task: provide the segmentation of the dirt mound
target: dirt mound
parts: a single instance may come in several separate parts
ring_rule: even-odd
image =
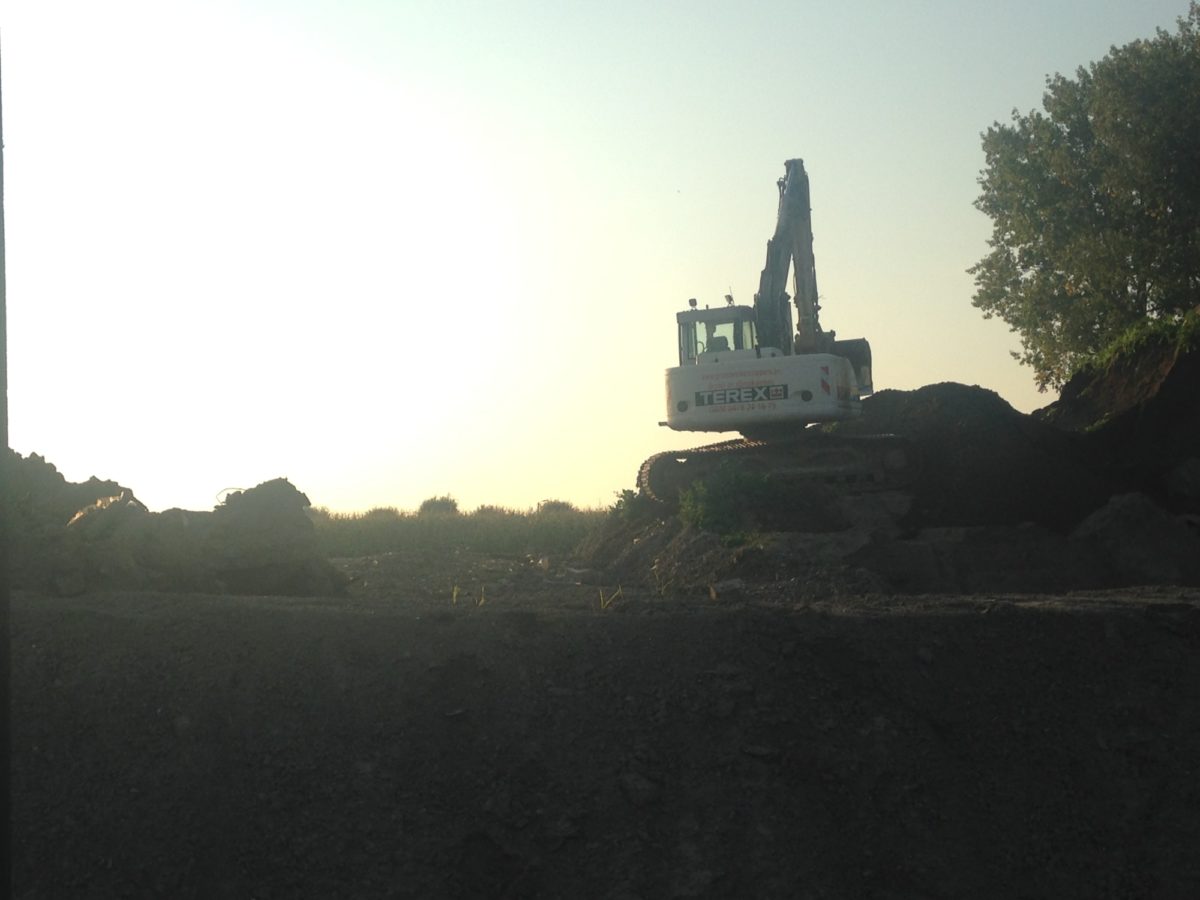
[[[70,483],[50,464],[35,454],[25,459],[10,450],[2,484],[12,530],[12,584],[64,596],[96,589],[119,588],[189,591],[203,590],[245,594],[326,595],[338,591],[345,579],[319,554],[314,526],[305,511],[310,505],[308,498],[283,478],[229,496],[211,512],[174,509],[152,514],[127,487],[94,478],[82,484]]]
[[[1091,458],[1118,489],[1143,491],[1176,511],[1200,512],[1200,486],[1188,473],[1200,465],[1200,348],[1191,347],[1177,339],[1151,335],[1128,352],[1116,354],[1102,367],[1080,372],[1065,385],[1058,400],[1033,414],[1037,421],[1078,433]]]
[[[1086,450],[1074,436],[1018,412],[994,392],[975,386],[946,382],[910,391],[883,391],[864,400],[861,418],[836,426],[836,432],[854,434],[896,434],[909,439],[913,505],[902,523],[910,528],[961,526],[1016,525],[1028,521],[1062,531],[1072,527],[1111,496],[1110,487],[1089,463]]]
[[[145,514],[146,510],[129,489],[113,481],[93,477],[82,483],[69,482],[53,465],[36,453],[25,457],[7,448],[3,466],[0,470],[0,499],[6,514],[9,533],[9,561],[11,583],[18,587],[48,588],[56,592],[77,579],[71,574],[77,567],[77,543],[67,531],[68,524],[84,513],[91,514],[110,505]]]
[[[25,458],[11,449],[7,449],[0,494],[4,500],[16,538],[47,526],[57,526],[67,523],[77,512],[113,497],[124,496],[132,498],[132,492],[114,481],[92,477],[81,483],[68,482],[53,464],[34,452]]]
[[[1200,541],[1186,520],[1168,513],[1144,494],[1127,493],[1115,496],[1103,507],[1084,520],[1071,536],[1072,540],[1095,550],[1101,568],[1126,574],[1130,582],[1142,584],[1200,584]]]
[[[340,578],[319,551],[314,525],[305,512],[311,505],[308,498],[284,478],[265,482],[250,490],[231,494],[213,512],[204,548],[218,580],[228,592],[240,594],[278,593],[292,595],[326,595],[340,587]]]
[[[1107,588],[1148,583],[1200,584],[1200,535],[1175,506],[1162,509],[1161,492],[1107,507],[1112,497],[1131,491],[1125,461],[1137,448],[1168,447],[1156,471],[1169,478],[1176,496],[1200,495],[1200,459],[1188,459],[1168,470],[1183,454],[1197,452],[1188,428],[1200,410],[1200,383],[1180,409],[1190,363],[1178,360],[1160,368],[1155,391],[1124,419],[1112,419],[1102,428],[1078,434],[1049,423],[1053,417],[1031,417],[1018,412],[991,390],[954,383],[935,384],[912,391],[883,391],[864,401],[862,417],[827,428],[833,435],[898,435],[909,463],[898,482],[883,490],[854,491],[817,484],[789,493],[780,486],[769,511],[755,506],[757,494],[741,491],[739,478],[720,473],[706,482],[704,496],[741,497],[734,530],[722,538],[686,527],[663,506],[655,518],[613,517],[598,538],[580,550],[584,564],[626,583],[699,594],[729,579],[792,584],[801,593],[883,591],[923,592],[1052,591]],[[1140,421],[1150,421],[1148,437],[1137,430]],[[1158,538],[1131,541],[1128,531]],[[814,501],[821,515],[810,515]]]

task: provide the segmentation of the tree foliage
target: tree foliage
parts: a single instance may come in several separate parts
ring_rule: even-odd
[[[1200,3],[1193,1],[1173,34],[1159,28],[1154,38],[1112,48],[1104,59],[1078,69],[1073,79],[1058,75],[1048,78],[1042,111],[1014,112],[1010,125],[996,123],[982,135],[986,162],[976,206],[994,221],[989,253],[971,269],[977,288],[973,302],[988,317],[1000,317],[1020,336],[1023,352],[1013,356],[1033,368],[1039,388],[1059,387],[1079,365],[1143,321],[1176,319],[1200,302]]]

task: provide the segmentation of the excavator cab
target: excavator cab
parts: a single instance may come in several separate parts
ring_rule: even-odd
[[[755,313],[753,307],[729,305],[718,309],[691,309],[677,313],[679,340],[679,364],[683,366],[717,361],[719,354],[725,358],[746,351],[751,355],[756,355]]]

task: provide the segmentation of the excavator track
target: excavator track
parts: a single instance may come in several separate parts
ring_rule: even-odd
[[[648,497],[672,507],[678,504],[680,491],[716,472],[720,466],[732,463],[746,470],[758,472],[772,480],[783,482],[806,481],[823,483],[853,493],[896,488],[907,482],[912,470],[912,454],[909,442],[895,435],[845,436],[811,430],[782,440],[736,439],[684,450],[662,452],[648,458],[640,468],[637,481],[640,491]]]

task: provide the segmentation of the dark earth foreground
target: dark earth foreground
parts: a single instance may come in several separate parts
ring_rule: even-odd
[[[499,559],[340,560],[356,579],[348,595],[335,599],[106,592],[59,598],[19,592],[13,603],[16,897],[328,898],[333,897],[622,898],[1196,898],[1200,888],[1200,590],[1166,587],[1066,595],[888,596],[816,601],[792,598],[785,587],[752,587],[736,599],[664,599],[629,590],[604,609],[597,588],[554,582],[535,565]],[[479,607],[474,589],[452,600],[403,575],[451,569],[500,584]]]

